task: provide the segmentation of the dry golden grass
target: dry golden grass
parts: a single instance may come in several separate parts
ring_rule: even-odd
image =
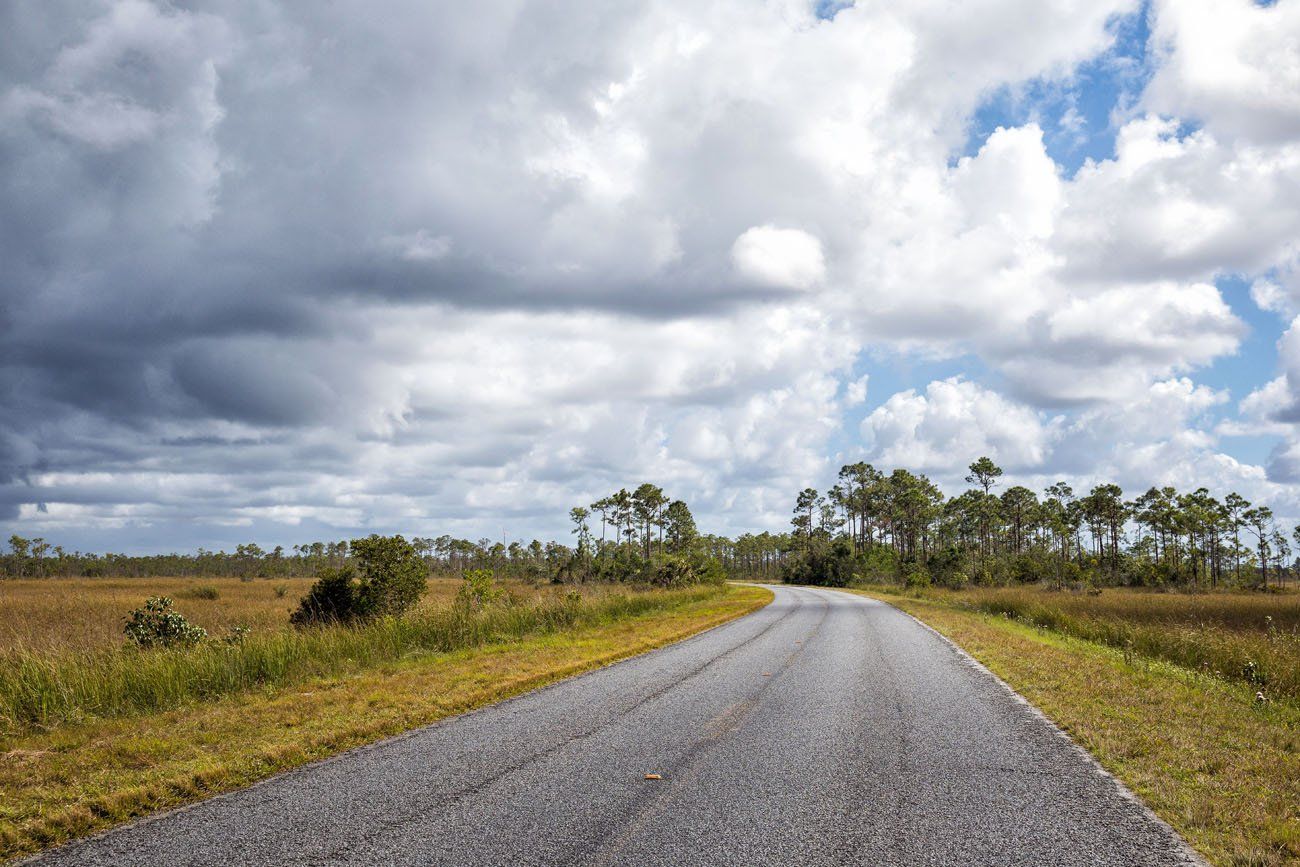
[[[922,595],[944,601],[1009,606],[1042,605],[1054,607],[1070,615],[1111,619],[1137,624],[1197,626],[1215,626],[1236,631],[1266,632],[1271,629],[1286,631],[1300,630],[1300,592],[1246,592],[1192,593],[1164,592],[1132,588],[1110,588],[1097,593],[1058,592],[1049,588],[1024,587],[974,587],[956,591],[936,588],[926,590]]]
[[[729,587],[664,610],[488,646],[450,652],[409,655],[369,670],[313,680],[284,688],[236,694],[158,714],[106,719],[0,739],[0,859],[22,855],[152,811],[180,805],[243,786],[284,770],[678,640],[761,607],[771,599],[770,591],[752,587]]]
[[[1066,730],[1214,864],[1267,867],[1300,863],[1300,704],[1287,700],[1258,704],[1249,685],[1048,630],[1002,616],[975,610],[956,599],[873,593],[925,621],[976,657]],[[1174,608],[1195,605],[1195,601],[1168,603]]]
[[[958,591],[931,589],[917,594],[924,598],[989,614],[1003,615],[1054,631],[1248,683],[1271,698],[1300,700],[1300,593],[1242,593],[1182,594],[1111,588],[1098,594],[1051,591],[1030,586],[1007,588],[969,588]]]
[[[187,703],[254,689],[278,688],[314,677],[340,676],[378,666],[403,653],[446,652],[556,630],[570,629],[602,619],[614,620],[683,604],[685,595],[717,593],[716,587],[668,591],[599,584],[578,587],[508,583],[500,600],[484,608],[455,604],[451,601],[464,582],[442,579],[405,617],[315,629],[293,630],[284,616],[271,614],[263,594],[250,593],[248,583],[233,582],[234,594],[204,583],[184,589],[190,603],[208,603],[212,635],[198,646],[142,651],[107,633],[93,642],[78,631],[54,627],[42,636],[46,649],[0,648],[0,735],[106,717],[162,712]],[[266,623],[227,643],[215,624],[249,613],[261,613]],[[92,584],[81,596],[103,595],[104,590]],[[158,583],[149,581],[142,588],[153,592]],[[281,603],[289,596],[272,593]]]
[[[78,578],[0,580],[0,658],[8,651],[40,652],[91,651],[122,645],[125,615],[142,605],[148,596],[170,596],[184,617],[208,630],[211,635],[225,634],[237,624],[259,631],[288,629],[288,616],[314,579],[308,578],[254,579],[173,577],[169,578]],[[428,591],[416,610],[434,608],[450,603],[462,582],[457,578],[431,578]],[[531,594],[558,595],[573,588],[547,585],[535,589],[506,581],[506,587]],[[203,587],[217,590],[217,599],[206,599],[198,596]],[[609,591],[604,587],[584,588],[584,595]],[[278,595],[277,588],[283,588],[284,596]]]

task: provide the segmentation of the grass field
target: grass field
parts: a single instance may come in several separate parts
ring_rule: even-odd
[[[1066,730],[1213,863],[1238,867],[1300,864],[1300,700],[1279,686],[1293,683],[1297,601],[1294,596],[1230,595],[1187,596],[1107,590],[1100,596],[1062,594],[1023,588],[1010,590],[928,591],[918,594],[864,590],[920,618],[967,650]],[[1220,671],[1199,661],[1205,651],[1213,660],[1238,660],[1245,654],[1264,661],[1274,699],[1257,702],[1258,684],[1236,671]],[[1193,651],[1201,643],[1212,650]]]
[[[407,629],[382,626],[314,631],[330,653],[306,655],[310,660],[335,659],[325,670],[302,669],[286,680],[253,682],[212,695],[190,694],[152,708],[127,708],[72,717],[53,715],[48,723],[14,720],[0,737],[0,859],[22,854],[143,814],[245,785],[274,773],[676,640],[753,610],[771,598],[765,589],[732,587],[630,593],[592,587],[578,601],[544,589],[538,597],[453,619],[437,596],[405,621]],[[153,654],[201,663],[188,672],[208,670],[213,652],[241,654],[260,646],[259,654],[299,638],[287,630],[268,627],[262,637],[238,648],[210,648]],[[87,659],[114,659],[123,653],[114,646],[44,651],[44,658],[72,665]],[[219,670],[229,663],[217,655]]]
[[[1096,595],[1047,591],[1032,587],[1011,588],[975,588],[959,591],[925,590],[922,597],[976,611],[1005,616],[1071,636],[1101,643],[1145,657],[1162,659],[1224,678],[1243,681],[1273,699],[1300,699],[1300,594],[1221,593],[1213,594],[1176,594],[1112,588]]]
[[[0,580],[0,653],[98,650],[122,645],[124,615],[143,604],[148,595],[170,596],[181,613],[217,637],[242,624],[257,632],[288,629],[288,615],[314,580],[310,578],[259,579],[244,582],[237,578],[65,578]],[[436,609],[450,602],[462,582],[457,578],[430,578],[428,591],[416,610]],[[551,584],[532,589],[522,584],[506,584],[514,592],[558,597],[570,589]],[[607,591],[593,587],[582,591],[589,594]]]
[[[288,625],[288,612],[297,601],[293,595],[258,582],[215,582],[178,579],[99,582],[85,580],[4,582],[0,621],[11,635],[23,630],[24,639],[0,650],[0,735],[100,718],[155,712],[250,689],[280,686],[310,678],[358,671],[410,653],[457,650],[542,631],[552,631],[606,618],[622,618],[674,604],[681,594],[597,584],[571,587],[506,584],[502,600],[479,611],[451,604],[462,582],[457,579],[434,580],[417,608],[400,619],[384,619],[352,627],[297,630]],[[191,648],[142,650],[127,646],[120,631],[125,611],[151,593],[174,593],[182,612],[218,638],[236,624],[250,624],[250,633],[233,646],[216,639]],[[68,617],[61,621],[57,604],[61,599]]]

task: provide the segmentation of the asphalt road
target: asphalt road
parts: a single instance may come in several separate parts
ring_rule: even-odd
[[[258,865],[262,864],[705,865],[1167,865],[1192,863],[1182,843],[1043,719],[939,637],[890,606],[838,592],[775,587],[776,599],[768,608],[679,644],[269,780],[259,785],[64,847],[37,860],[39,864]]]

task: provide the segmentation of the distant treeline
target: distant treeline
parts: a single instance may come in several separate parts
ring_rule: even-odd
[[[1217,500],[1205,487],[1183,494],[1171,487],[1153,487],[1129,501],[1118,485],[1106,483],[1080,494],[1061,481],[1038,493],[1019,485],[995,493],[1004,471],[985,456],[969,465],[968,490],[948,498],[925,476],[900,468],[886,474],[863,462],[842,467],[838,483],[824,495],[809,487],[795,496],[791,533],[744,535],[734,540],[714,540],[714,551],[733,575],[827,585],[883,581],[919,585],[937,583],[952,587],[1044,581],[1062,586],[1264,587],[1290,579],[1295,571],[1291,543],[1300,544],[1300,527],[1286,533],[1267,506],[1253,505],[1235,492]]]
[[[348,542],[319,542],[293,546],[291,554],[279,546],[268,552],[256,544],[238,545],[233,553],[201,549],[193,554],[175,553],[140,555],[70,552],[39,537],[29,539],[14,534],[9,541],[9,551],[0,557],[0,576],[11,578],[22,577],[138,577],[161,576],[226,577],[276,577],[309,576],[326,565],[343,563],[348,557]]]
[[[710,553],[714,549],[698,533],[691,511],[684,501],[671,499],[657,486],[646,482],[631,492],[623,489],[590,505],[572,508],[574,545],[534,540],[529,543],[459,539],[449,535],[411,538],[411,544],[433,574],[461,575],[467,570],[491,570],[495,575],[532,581],[626,581],[678,586],[704,580],[722,580],[723,567]],[[307,576],[349,565],[353,560],[348,541],[312,542],[267,550],[254,543],[237,545],[234,551],[137,555],[70,552],[43,539],[14,536],[9,539],[9,551],[0,557],[0,577],[130,577],[171,576],[265,578]]]
[[[1117,484],[1101,484],[1082,494],[1061,481],[1038,493],[1022,486],[1001,487],[1002,470],[985,456],[970,464],[969,490],[948,498],[925,476],[900,468],[886,474],[863,462],[842,467],[838,482],[824,495],[809,487],[796,495],[790,532],[745,534],[733,539],[699,533],[689,507],[649,482],[570,510],[573,544],[459,539],[448,535],[410,540],[432,574],[462,575],[466,570],[491,570],[494,575],[532,581],[621,581],[678,585],[730,577],[828,585],[879,582],[992,585],[1044,581],[1062,586],[1264,587],[1293,579],[1292,541],[1300,547],[1300,527],[1285,533],[1267,506],[1253,505],[1235,492],[1217,500],[1204,488],[1182,493],[1171,487],[1152,488],[1128,501]],[[42,540],[14,536],[0,562],[0,577],[98,576],[111,577],[177,576],[265,578],[314,575],[327,568],[341,568],[351,561],[348,541],[313,542],[267,551],[251,542],[228,552],[146,555],[69,553]]]
[[[139,555],[69,552],[38,537],[29,539],[14,535],[9,539],[9,552],[0,557],[0,575],[7,577],[144,577],[155,576],[271,578],[278,577],[310,577],[326,567],[340,567],[350,560],[349,542],[345,540],[294,545],[288,550],[278,546],[268,551],[253,543],[237,545],[234,552],[200,550],[193,554],[179,553]],[[468,569],[490,569],[497,573],[520,577],[556,571],[573,556],[573,549],[554,542],[511,543],[507,545],[487,539],[471,540],[442,536],[435,538],[416,537],[410,540],[433,574],[446,573],[458,575]]]

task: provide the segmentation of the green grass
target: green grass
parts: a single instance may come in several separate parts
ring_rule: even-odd
[[[1010,588],[973,588],[959,591],[923,590],[922,597],[975,611],[1008,617],[1033,625],[1149,658],[1160,659],[1227,679],[1242,681],[1272,699],[1300,699],[1300,595],[1247,593],[1179,594],[1113,589],[1097,594],[1058,592],[1031,587]]]
[[[771,600],[771,592],[751,586],[596,596],[567,610],[560,598],[537,604],[533,620],[523,613],[482,612],[457,631],[444,623],[441,631],[423,617],[409,631],[381,625],[316,638],[341,642],[320,646],[364,655],[340,660],[337,669],[285,683],[229,692],[210,700],[191,700],[164,711],[93,717],[48,728],[33,726],[0,737],[0,860],[36,851],[126,820],[244,786],[267,776],[681,639],[754,610]]]
[[[415,652],[443,652],[661,611],[718,594],[716,587],[683,590],[599,595],[594,598],[544,596],[528,600],[513,598],[480,610],[449,606],[359,625],[256,633],[233,646],[214,641],[193,648],[142,650],[124,646],[69,653],[19,653],[7,655],[0,670],[0,735],[56,726],[97,718],[152,713],[251,689],[297,683],[309,678],[359,671]]]
[[[1263,703],[1255,701],[1256,686],[1238,676],[1216,675],[1212,668],[1176,664],[1188,634],[1212,635],[1218,653],[1233,654],[1251,648],[1270,630],[1241,613],[1254,610],[1271,597],[1186,598],[1107,591],[1102,597],[1072,596],[1022,588],[1007,594],[984,590],[916,594],[864,590],[913,614],[961,646],[1048,715],[1213,863],[1245,867],[1300,864],[1300,703],[1288,695]],[[1130,645],[1112,646],[1113,636],[1146,637]],[[1290,605],[1292,601],[1273,598],[1270,605]]]

